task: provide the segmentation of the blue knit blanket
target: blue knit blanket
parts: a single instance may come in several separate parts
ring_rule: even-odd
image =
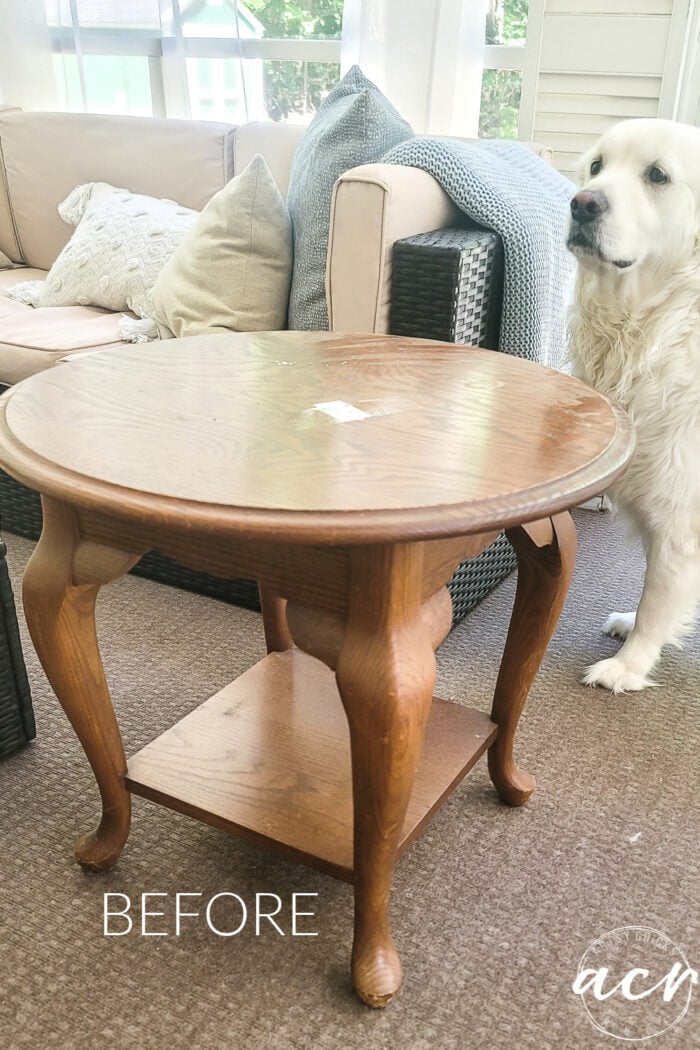
[[[500,350],[561,369],[566,353],[566,316],[573,289],[574,261],[565,246],[565,227],[569,200],[575,191],[572,183],[522,143],[505,140],[484,140],[475,144],[449,139],[416,137],[396,146],[383,158],[383,162],[421,168],[432,175],[461,210],[479,224],[500,234],[504,247],[505,269],[503,309],[500,336]]]

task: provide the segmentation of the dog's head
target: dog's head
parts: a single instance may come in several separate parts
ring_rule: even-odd
[[[593,149],[582,157],[578,173],[580,188],[571,201],[567,246],[585,268],[604,269],[625,273],[649,261],[663,267],[680,265],[691,255],[700,236],[700,129],[660,119],[640,119],[621,122],[605,133]]]

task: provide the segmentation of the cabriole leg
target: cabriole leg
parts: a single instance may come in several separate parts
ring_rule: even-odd
[[[515,550],[518,560],[518,574],[516,596],[504,653],[497,681],[491,716],[499,728],[497,738],[489,750],[488,763],[491,778],[502,800],[513,806],[522,805],[530,797],[536,782],[530,774],[517,768],[513,756],[513,743],[518,723],[533,681],[557,624],[568,590],[575,563],[576,543],[575,527],[569,513],[563,513],[547,519],[508,530],[507,535]]]
[[[80,540],[77,517],[70,507],[43,497],[44,525],[42,535],[26,570],[23,583],[23,600],[28,625],[35,648],[47,676],[82,745],[94,773],[102,799],[102,816],[98,827],[79,841],[75,849],[76,858],[87,870],[108,870],[116,862],[128,836],[130,824],[130,796],[124,785],[126,759],[99,652],[95,624],[95,601],[100,585],[119,577],[137,562],[140,555],[127,554]]]
[[[400,987],[402,970],[389,927],[389,896],[396,851],[417,768],[435,681],[435,659],[431,639],[420,610],[422,552],[420,544],[358,550],[353,553],[350,607],[336,673],[340,693],[350,727],[354,808],[355,919],[352,964],[353,980],[358,994],[369,1006],[384,1007]]]

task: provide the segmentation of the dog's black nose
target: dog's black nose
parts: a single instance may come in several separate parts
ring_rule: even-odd
[[[604,194],[598,191],[589,191],[583,190],[578,192],[570,202],[570,208],[572,216],[578,223],[583,224],[593,221],[608,209],[609,203]]]

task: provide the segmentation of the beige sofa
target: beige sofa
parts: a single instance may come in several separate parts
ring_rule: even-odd
[[[30,113],[0,106],[0,249],[18,268],[0,270],[0,384],[11,384],[51,366],[66,355],[91,349],[124,345],[118,337],[118,314],[87,306],[34,309],[4,296],[3,289],[22,280],[41,279],[73,232],[58,216],[57,205],[81,182],[104,181],[152,196],[170,198],[187,207],[198,209],[257,153],[263,154],[282,192],[286,196],[292,156],[304,129],[294,125],[255,122],[235,127],[218,123],[79,114]],[[391,251],[394,240],[461,222],[459,212],[431,176],[417,169],[374,164],[352,169],[339,179],[334,189],[327,271],[327,294],[331,326],[334,331],[387,332],[391,291]]]
[[[198,209],[258,152],[264,154],[282,192],[286,192],[291,160],[301,133],[301,128],[253,123],[237,128],[224,124],[76,114],[31,113],[7,109],[0,112],[0,251],[23,269],[0,270],[0,382],[10,384],[46,368],[68,354],[95,348],[122,345],[117,328],[119,315],[86,306],[32,309],[1,294],[4,288],[21,280],[41,279],[73,232],[57,214],[57,206],[75,186],[88,181],[105,181],[144,194],[172,199],[188,207]]]

